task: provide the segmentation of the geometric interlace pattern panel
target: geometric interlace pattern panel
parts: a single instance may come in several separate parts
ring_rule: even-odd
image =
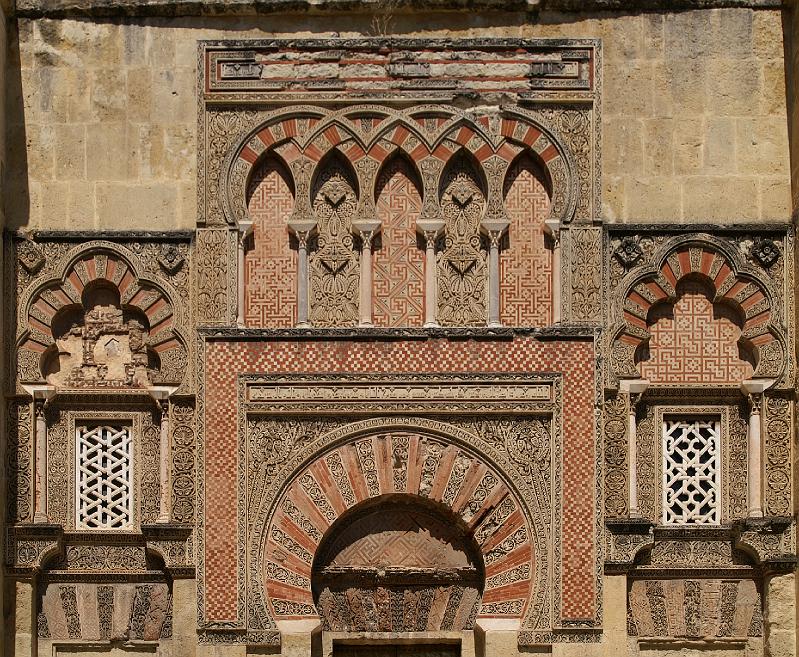
[[[127,426],[78,426],[76,430],[76,520],[78,529],[124,529],[130,527],[133,518],[132,481],[132,447],[131,428]]]
[[[666,420],[663,427],[663,523],[668,524],[719,524],[720,481],[720,447],[719,422],[714,419]]]

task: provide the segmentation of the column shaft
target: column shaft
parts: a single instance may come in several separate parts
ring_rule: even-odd
[[[373,233],[370,231],[361,231],[362,242],[361,257],[360,286],[360,326],[364,326],[368,327],[373,326],[372,315],[372,309],[373,305],[372,298],[372,254],[371,250]]]
[[[761,395],[751,395],[751,407],[748,431],[748,483],[749,517],[763,517],[763,512],[761,479],[762,475],[761,440],[761,414],[760,409]]]
[[[425,327],[438,327],[436,319],[437,313],[437,270],[435,249],[436,231],[425,231],[426,248],[425,255]]]
[[[35,421],[35,492],[34,523],[48,523],[47,498],[47,426],[45,412],[45,399],[34,399]]]
[[[309,327],[308,291],[308,261],[307,242],[309,233],[306,231],[297,231],[298,245],[297,303],[298,312],[297,327]]]
[[[488,327],[497,327],[501,326],[500,315],[500,297],[499,242],[501,235],[501,231],[490,231],[489,270],[489,290]]]
[[[166,523],[170,522],[171,516],[171,503],[169,473],[169,466],[171,461],[169,409],[169,400],[162,400],[160,404],[161,408],[160,445],[159,453],[160,457],[160,500],[159,517],[157,522],[162,523]]]

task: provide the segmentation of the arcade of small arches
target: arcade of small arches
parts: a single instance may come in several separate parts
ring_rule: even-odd
[[[273,121],[245,140],[231,163],[227,180],[227,210],[241,230],[239,323],[248,327],[423,326],[546,326],[558,321],[559,268],[558,226],[573,215],[576,193],[571,186],[571,156],[545,128],[514,117],[470,117],[455,113],[422,111],[396,116],[384,108],[358,109],[326,117],[308,114]]]

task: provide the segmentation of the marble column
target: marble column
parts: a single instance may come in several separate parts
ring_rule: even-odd
[[[33,522],[38,523],[48,523],[47,497],[48,493],[47,470],[47,444],[46,399],[38,396],[38,390],[34,397],[35,427],[35,501]]]
[[[500,279],[499,256],[499,245],[503,230],[491,230],[489,233],[490,242],[489,259],[489,270],[488,327],[501,327],[500,313]]]
[[[750,401],[750,410],[748,426],[748,467],[747,471],[748,477],[748,484],[747,491],[748,495],[749,517],[756,518],[763,517],[762,464],[761,406],[763,393],[768,383],[755,380],[749,380],[742,383],[741,389]]]
[[[246,242],[253,230],[253,222],[249,221],[241,221],[238,227],[237,252],[238,271],[237,286],[237,324],[241,327],[245,327],[245,288],[246,284],[245,275],[245,252]]]
[[[640,517],[640,512],[638,507],[637,486],[637,420],[636,416],[638,403],[649,385],[649,381],[642,379],[634,379],[630,380],[621,380],[620,385],[620,391],[628,396],[628,428],[627,432],[628,444],[628,480],[629,486],[628,493],[629,505],[628,516],[633,517]]]
[[[310,231],[297,231],[298,247],[297,297],[297,326],[301,328],[309,327],[308,282],[308,257],[307,244]]]
[[[159,401],[161,416],[160,439],[160,502],[158,523],[169,523],[171,519],[171,504],[169,468],[171,461],[170,428],[169,414],[170,406],[168,397]]]
[[[561,255],[560,222],[557,220],[546,220],[544,227],[545,233],[549,235],[553,242],[552,265],[552,323],[556,324],[562,321],[562,292],[561,269]]]
[[[429,328],[438,327],[437,318],[437,265],[436,261],[435,246],[438,230],[425,230],[424,234],[426,246],[425,255],[425,318],[424,327]]]
[[[381,223],[372,218],[375,212],[373,204],[366,203],[359,210],[366,218],[360,217],[353,223],[353,227],[357,232],[361,240],[359,292],[359,327],[373,327],[373,279],[372,248],[373,240],[378,233]]]

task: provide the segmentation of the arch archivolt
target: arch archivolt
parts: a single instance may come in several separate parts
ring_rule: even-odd
[[[679,298],[678,286],[688,279],[699,279],[711,292],[711,303],[731,306],[742,320],[739,345],[752,354],[755,361],[754,378],[778,379],[786,366],[786,332],[777,293],[768,279],[745,261],[741,254],[729,245],[701,234],[690,234],[673,238],[664,242],[651,259],[650,264],[633,269],[623,280],[616,293],[611,312],[611,364],[616,378],[636,378],[640,376],[636,360],[637,356],[650,340],[651,310],[663,304],[674,304]]]
[[[292,172],[298,211],[289,225],[313,219],[307,213],[306,199],[302,197],[309,185],[300,178],[313,178],[319,165],[332,150],[337,150],[359,171],[377,171],[397,149],[401,149],[421,172],[424,161],[435,161],[438,175],[462,149],[471,154],[483,171],[491,190],[501,190],[507,168],[521,151],[527,150],[540,161],[552,188],[551,218],[568,223],[574,216],[580,187],[574,157],[563,139],[537,115],[519,108],[503,108],[490,115],[439,106],[418,106],[404,110],[377,105],[360,105],[331,112],[315,106],[298,106],[279,110],[263,118],[258,126],[243,136],[225,158],[220,183],[225,217],[229,224],[247,222],[246,193],[248,182],[259,161],[271,153],[281,158]],[[486,220],[505,219],[500,193],[489,202]],[[363,192],[373,192],[373,177],[359,179]],[[424,198],[429,220],[430,209],[436,211],[435,199]],[[425,188],[425,197],[438,187],[438,179]],[[295,162],[307,162],[309,165],[295,166]]]
[[[455,594],[449,601],[450,589],[443,585],[420,595],[433,596],[441,615],[420,621],[429,630],[450,629],[459,622],[469,625],[477,618],[507,618],[530,628],[550,625],[545,611],[551,601],[551,504],[550,500],[551,420],[543,417],[504,423],[505,441],[500,449],[469,431],[442,422],[421,418],[375,418],[352,423],[320,421],[302,422],[261,417],[247,420],[249,527],[247,542],[249,602],[260,629],[274,628],[276,621],[319,618],[312,591],[314,557],[319,546],[342,516],[365,502],[403,496],[454,514],[479,547],[485,575],[485,587],[470,616]]]
[[[131,313],[135,315],[136,329],[125,338],[134,342],[143,341],[139,351],[155,353],[159,362],[158,369],[150,383],[180,383],[184,376],[188,358],[182,327],[186,319],[178,293],[166,281],[154,278],[137,255],[121,245],[101,240],[78,245],[66,252],[56,264],[26,288],[19,300],[16,337],[18,372],[21,381],[36,383],[45,380],[44,360],[47,354],[56,350],[57,330],[55,326],[64,315],[71,312],[79,313],[78,325],[88,325],[87,296],[90,290],[103,287],[116,296],[119,317],[102,309],[92,320],[97,326],[93,328],[102,333],[105,326],[113,333],[131,333],[121,319]],[[94,385],[99,381],[87,380],[85,385]],[[180,255],[177,266],[185,266]],[[163,266],[172,266],[165,259]],[[119,327],[110,325],[120,323]]]

